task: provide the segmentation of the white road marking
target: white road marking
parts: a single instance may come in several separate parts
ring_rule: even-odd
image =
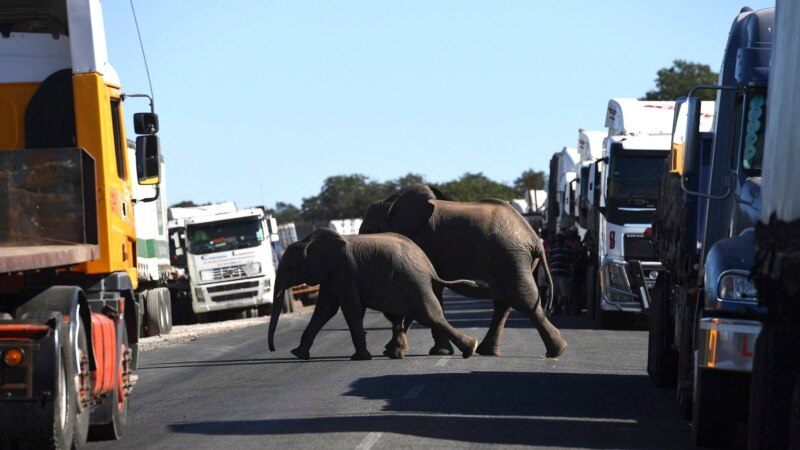
[[[356,448],[356,450],[369,450],[381,437],[383,433],[377,432],[369,432],[359,444]]]
[[[439,367],[442,367],[448,363],[449,358],[441,358],[435,365]]]
[[[418,384],[414,386],[408,391],[404,397],[404,399],[413,399],[417,397],[424,389],[427,386],[424,384]]]

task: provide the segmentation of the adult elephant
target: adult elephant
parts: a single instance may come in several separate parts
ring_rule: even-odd
[[[392,323],[394,345],[383,354],[395,359],[403,358],[407,345],[403,331],[403,317],[410,317],[455,343],[465,358],[472,356],[478,344],[477,340],[458,331],[447,322],[434,290],[460,285],[477,286],[475,282],[468,280],[445,281],[438,277],[426,255],[409,239],[399,234],[391,233],[369,236],[342,236],[334,230],[322,228],[313,232],[307,237],[290,245],[281,257],[277,271],[274,292],[273,310],[269,326],[269,349],[274,352],[274,334],[281,312],[280,302],[286,289],[299,284],[320,285],[319,295],[314,312],[297,348],[291,351],[296,357],[306,360],[310,358],[310,349],[318,332],[341,308],[347,322],[356,351],[351,360],[369,360],[372,355],[367,351],[363,320],[366,307],[382,311]]]
[[[538,266],[545,272],[550,294],[548,305],[552,303],[552,282],[541,241],[526,220],[505,201],[488,199],[477,202],[460,202],[450,201],[436,189],[423,184],[413,184],[397,194],[372,204],[367,211],[360,229],[361,234],[396,232],[411,238],[428,256],[440,277],[447,279],[463,278],[485,282],[478,287],[455,286],[451,288],[460,294],[475,298],[491,298],[495,304],[490,328],[477,350],[478,354],[498,356],[505,322],[512,307],[531,319],[544,342],[547,357],[558,357],[566,350],[567,344],[556,327],[548,321],[534,274]],[[429,354],[452,354],[452,348],[446,339],[434,332],[435,343]],[[435,293],[441,302],[443,287]]]

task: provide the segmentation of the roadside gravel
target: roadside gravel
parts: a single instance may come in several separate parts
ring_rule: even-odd
[[[222,333],[238,329],[255,326],[263,326],[269,323],[269,317],[259,317],[257,318],[231,320],[201,324],[174,326],[169,334],[143,338],[139,339],[139,351],[146,351],[164,347],[172,344],[193,341],[203,336]],[[311,313],[314,309],[312,305],[292,313],[285,313],[282,315],[299,315]]]

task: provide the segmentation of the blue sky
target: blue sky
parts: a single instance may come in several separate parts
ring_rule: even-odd
[[[679,59],[708,64],[718,72],[730,24],[743,4],[728,0],[616,1],[447,1],[443,0],[285,1],[134,0],[150,71],[160,121],[162,149],[167,165],[167,203],[191,200],[199,203],[232,200],[242,207],[284,201],[300,206],[302,198],[317,195],[326,177],[359,173],[381,182],[413,172],[437,183],[455,179],[467,172],[482,172],[493,180],[510,183],[527,169],[547,170],[550,156],[565,146],[576,147],[578,128],[602,129],[609,97],[640,97],[653,88],[657,70]],[[110,61],[119,73],[125,93],[145,92],[149,89],[129,1],[103,2]],[[147,108],[143,100],[128,100],[126,114]],[[773,6],[775,2],[760,0],[746,4],[756,9]]]

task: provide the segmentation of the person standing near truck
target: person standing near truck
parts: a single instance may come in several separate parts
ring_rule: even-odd
[[[556,236],[555,242],[550,248],[548,256],[547,256],[551,274],[553,281],[555,302],[554,315],[563,312],[567,312],[570,306],[571,290],[570,280],[571,272],[571,266],[574,259],[574,251],[572,247],[568,245],[564,234],[559,232]]]

